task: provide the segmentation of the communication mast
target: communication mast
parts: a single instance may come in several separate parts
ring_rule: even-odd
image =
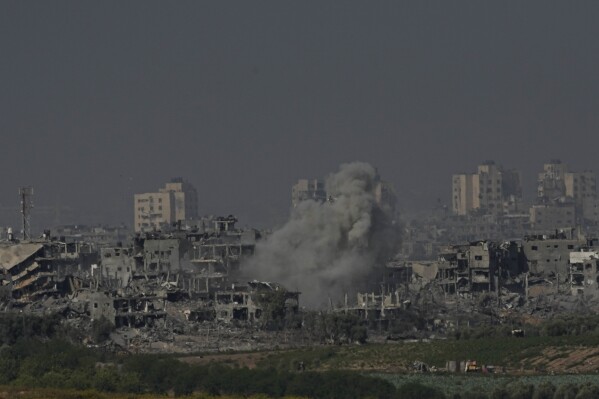
[[[33,207],[33,187],[21,187],[19,190],[19,196],[21,203],[22,225],[23,236],[23,240],[27,240],[31,238],[30,225],[31,210]]]

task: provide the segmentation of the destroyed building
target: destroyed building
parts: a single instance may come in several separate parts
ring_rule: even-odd
[[[111,335],[111,342],[129,347],[162,348],[175,342],[173,334],[187,334],[184,339],[220,347],[221,332],[205,341],[204,335],[198,335],[201,328],[219,331],[226,326],[233,347],[238,344],[240,331],[284,328],[287,318],[299,312],[299,292],[289,291],[276,283],[253,281],[242,284],[237,283],[238,274],[247,258],[253,255],[256,243],[261,237],[261,233],[253,229],[239,229],[235,226],[237,218],[230,216],[204,218],[196,226],[178,226],[165,232],[155,231],[138,234],[127,243],[117,242],[109,246],[77,241],[71,236],[68,242],[52,239],[48,232],[43,240],[22,242],[8,241],[0,243],[0,299],[3,311],[17,307],[24,312],[57,312],[65,316],[65,322],[73,323],[83,331],[89,331],[95,321],[106,320],[115,326],[116,330]],[[189,341],[181,341],[182,347],[194,350]]]
[[[280,305],[286,314],[296,314],[299,310],[299,293],[288,291],[277,284],[266,282],[253,281],[246,284],[231,284],[231,286],[215,292],[204,300],[200,302],[196,308],[191,310],[187,313],[188,320],[199,321],[211,321],[215,320],[228,322],[233,321],[249,322],[250,323],[258,322],[265,318],[264,314],[268,307],[266,302],[270,300],[269,295],[275,293],[280,294]]]
[[[94,291],[96,292],[83,291],[76,297],[80,300],[84,301],[87,305],[87,311],[93,320],[99,320],[103,318],[112,322],[117,327],[141,327],[152,325],[155,321],[166,317],[166,298],[158,295],[145,296],[147,295],[116,296],[108,291]]]
[[[572,230],[564,232],[559,232],[549,235],[538,235],[525,237],[522,243],[522,253],[528,271],[535,274],[554,275],[565,281],[568,275],[569,267],[570,252],[579,250],[585,243],[586,241],[575,236]]]
[[[44,240],[32,242],[5,242],[0,245],[0,267],[3,271],[5,276],[1,285],[10,287],[10,302],[14,304],[25,304],[45,296],[59,295],[65,291],[70,292],[78,286],[81,279],[89,277],[93,263],[97,262],[97,253],[92,245],[88,243],[67,243],[55,241]]]
[[[458,293],[462,294],[485,291],[489,292],[498,289],[499,279],[506,274],[516,274],[521,272],[519,261],[519,252],[518,245],[514,242],[499,243],[484,241],[479,241],[466,244],[449,246],[440,253],[437,265],[438,270],[437,281],[445,293],[453,294]]]
[[[579,252],[570,252],[569,280],[572,292],[575,295],[586,295],[599,296],[599,253],[596,251],[579,251]]]

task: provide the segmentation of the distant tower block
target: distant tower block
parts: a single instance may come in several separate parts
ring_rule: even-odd
[[[33,187],[21,187],[19,190],[19,196],[21,203],[22,225],[23,236],[23,240],[31,239],[31,228],[30,226],[31,210],[33,207]]]

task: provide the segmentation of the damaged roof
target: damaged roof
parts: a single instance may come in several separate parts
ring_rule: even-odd
[[[0,267],[8,271],[17,265],[23,262],[32,256],[44,247],[42,244],[28,243],[24,243],[22,244],[17,244],[8,246],[4,246],[0,247]]]

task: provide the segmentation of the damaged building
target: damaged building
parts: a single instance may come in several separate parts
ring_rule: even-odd
[[[97,250],[92,244],[81,242],[64,242],[48,240],[37,242],[6,242],[0,248],[0,265],[2,272],[2,294],[14,304],[23,304],[51,296],[70,299],[73,314],[87,314],[93,321],[104,317],[118,327],[135,328],[154,325],[156,321],[166,317],[167,303],[185,302],[189,321],[247,322],[251,324],[263,318],[265,298],[274,293],[281,293],[285,312],[296,313],[299,309],[299,293],[288,291],[275,284],[254,281],[244,285],[233,283],[244,260],[253,254],[260,233],[256,230],[236,229],[237,218],[230,216],[203,220],[201,225],[184,230],[180,229],[164,233],[156,231],[137,234],[129,245],[104,246]]]
[[[579,250],[587,242],[575,236],[573,230],[564,231],[549,235],[542,235],[526,236],[522,243],[522,252],[524,260],[526,263],[526,270],[534,274],[542,274],[546,276],[555,276],[561,280],[565,281],[568,275],[570,252]]]
[[[196,301],[196,308],[189,310],[186,314],[188,320],[197,321],[212,321],[216,320],[226,322],[246,322],[250,323],[261,322],[265,317],[264,312],[273,305],[272,301],[279,301],[274,306],[279,306],[281,311],[285,314],[297,314],[299,310],[299,292],[288,291],[280,285],[267,282],[252,281],[246,284],[233,284],[229,287],[215,292],[202,300]]]
[[[0,266],[4,275],[2,285],[10,288],[9,302],[13,305],[23,305],[47,296],[56,296],[73,291],[79,286],[82,279],[88,278],[91,274],[92,264],[97,261],[97,253],[91,243],[67,243],[56,241],[44,240],[31,242],[5,242],[0,245]]]
[[[569,253],[569,279],[572,295],[589,295],[595,297],[599,297],[599,252],[595,250],[589,250],[587,249]]]

